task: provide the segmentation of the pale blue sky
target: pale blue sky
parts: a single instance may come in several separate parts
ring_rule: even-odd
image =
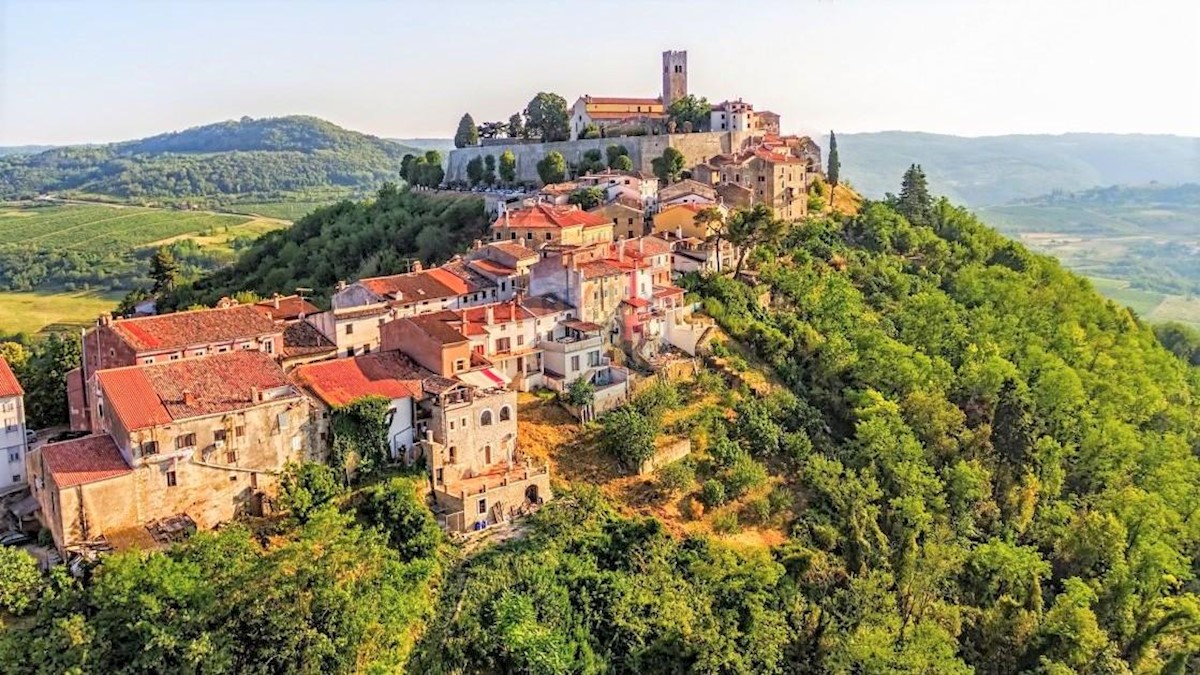
[[[971,135],[1078,131],[1200,134],[1200,2],[1193,0],[917,0],[646,1],[409,2],[329,1],[56,2],[52,0],[0,0],[0,145],[113,141],[248,115],[256,117],[299,113],[316,115],[350,128],[387,137],[450,136],[463,110],[479,121],[505,119],[539,90],[556,91],[572,102],[580,94],[654,96],[660,89],[660,51],[674,48],[689,51],[690,89],[715,101],[738,96],[782,115],[785,131],[862,131],[900,129]]]

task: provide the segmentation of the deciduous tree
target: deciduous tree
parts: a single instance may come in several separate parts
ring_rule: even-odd
[[[567,163],[564,156],[559,151],[551,151],[537,163],[537,170],[540,178],[543,184],[550,184],[562,182],[565,178],[567,169]]]
[[[525,111],[525,126],[532,133],[536,133],[545,142],[561,141],[566,140],[570,137],[569,115],[565,99],[557,94],[545,92],[539,92],[528,104]]]

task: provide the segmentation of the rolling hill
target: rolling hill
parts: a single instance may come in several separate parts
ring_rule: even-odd
[[[417,150],[400,144],[342,128],[321,119],[305,116],[232,120],[136,140],[103,145],[57,147],[33,155],[17,154],[0,157],[0,199],[26,198],[49,192],[61,195],[97,196],[124,201],[145,202],[203,201],[211,205],[245,201],[274,201],[317,193],[345,195],[369,192],[387,180],[396,180],[403,155]]]
[[[837,134],[842,172],[865,197],[880,198],[889,190],[895,191],[896,180],[912,162],[923,165],[931,190],[972,207],[1000,204],[1059,191],[1075,191],[1116,184],[1173,183],[1200,182],[1200,138],[1161,135],[1109,134],[1011,135],[972,138],[917,132]],[[824,146],[828,137],[818,137]]]

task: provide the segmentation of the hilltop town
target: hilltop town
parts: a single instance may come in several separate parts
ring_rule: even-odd
[[[347,480],[368,465],[417,466],[427,477],[426,500],[442,528],[466,534],[509,523],[553,498],[549,466],[519,449],[520,392],[548,392],[579,420],[590,421],[623,404],[643,385],[691,369],[713,327],[674,281],[683,273],[738,274],[757,231],[777,219],[794,220],[808,213],[811,189],[823,179],[820,149],[808,138],[779,135],[779,116],[737,99],[711,106],[688,92],[687,53],[663,53],[662,95],[653,99],[582,96],[557,124],[571,138],[557,141],[553,131],[477,140],[451,153],[442,187],[525,186],[488,195],[493,218],[488,236],[439,266],[426,269],[417,261],[407,273],[347,280],[330,290],[327,310],[296,294],[243,304],[226,297],[214,307],[155,315],[152,302],[139,304],[130,316],[103,315],[83,336],[81,366],[66,375],[71,435],[26,449],[20,387],[0,360],[0,393],[16,416],[7,427],[12,489],[29,488],[22,513],[41,522],[61,555],[159,545],[244,515],[268,515],[278,510],[279,484],[288,467],[307,462],[333,463]],[[350,426],[376,443],[350,443]],[[499,154],[501,180],[492,174]]]

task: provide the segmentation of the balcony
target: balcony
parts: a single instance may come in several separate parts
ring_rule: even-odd
[[[567,336],[550,340],[539,340],[538,347],[548,352],[565,353],[571,353],[600,348],[603,342],[603,337],[598,334],[590,337]]]

